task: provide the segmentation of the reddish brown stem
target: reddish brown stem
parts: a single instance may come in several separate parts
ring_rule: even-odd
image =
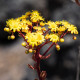
[[[68,32],[68,31],[64,33],[63,33],[60,38],[63,38]]]
[[[43,56],[46,55],[46,54],[55,43],[52,43],[50,47],[47,49],[43,55]]]
[[[40,49],[46,44],[51,42],[52,41],[47,41],[41,45],[40,44],[40,48],[38,49]]]
[[[22,31],[17,31],[24,39],[28,44],[27,39],[25,39],[25,37],[23,33],[20,32]]]
[[[80,7],[80,3],[79,0],[75,0],[75,1]]]
[[[36,69],[38,74],[39,80],[43,80],[42,79],[40,76],[41,71],[40,70],[40,60],[39,56],[40,52],[40,50],[37,46],[36,52],[36,56],[35,57],[37,62],[36,63]]]
[[[48,29],[47,31],[43,33],[43,35],[47,33],[49,33],[47,32],[51,29]]]

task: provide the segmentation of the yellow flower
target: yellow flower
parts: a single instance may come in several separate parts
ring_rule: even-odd
[[[59,41],[59,39],[58,35],[54,34],[51,34],[49,35],[50,41],[55,42],[55,43]]]
[[[40,17],[40,13],[37,13],[39,12],[35,10],[31,13],[31,17],[30,15],[31,19],[32,22],[37,22],[41,20],[42,21],[44,21],[44,17],[43,19],[41,15]]]
[[[30,46],[31,44],[32,46],[32,47],[40,45],[43,41],[44,43],[44,39],[45,41],[43,34],[42,36],[42,32],[36,32],[30,33],[30,32],[26,34],[25,39],[27,39],[27,40]]]
[[[61,26],[56,30],[61,32],[66,30],[67,29],[63,26]]]
[[[37,41],[35,33],[27,33],[25,37],[26,40],[27,38],[27,43],[28,41],[29,45],[32,45],[32,47],[39,45],[37,43]]]
[[[22,19],[21,23],[26,24],[30,26],[32,26],[32,22],[28,21],[30,20]]]
[[[41,32],[37,32],[36,34],[37,38],[37,41],[40,45],[43,41],[44,43],[45,38],[44,40],[44,34],[43,36]]]
[[[68,31],[71,31],[71,34],[75,33],[73,34],[78,34],[77,27],[76,27],[73,25],[71,25],[68,29]]]
[[[28,25],[22,25],[21,28],[22,28],[22,32],[27,32],[29,30]]]
[[[56,21],[55,24],[60,25],[62,23],[60,21]]]
[[[64,26],[66,27],[64,28],[69,28],[70,27],[70,23],[66,21],[62,20],[64,21],[60,21],[60,23]]]
[[[59,22],[63,25],[68,25],[70,23],[64,20],[63,20]]]
[[[20,31],[21,27],[20,23],[20,19],[19,18],[13,19],[14,18],[10,19],[7,21],[6,20],[7,26],[11,29],[9,30],[13,30],[13,32],[17,31],[15,30]]]
[[[55,31],[55,33],[58,28],[56,24],[54,22],[50,21],[46,24],[50,26],[47,27],[51,29],[51,31]]]
[[[26,20],[27,24],[27,25],[32,26],[32,22],[28,20]]]

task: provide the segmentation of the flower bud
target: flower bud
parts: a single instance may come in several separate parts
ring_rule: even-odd
[[[36,53],[36,50],[33,50],[34,53]]]
[[[22,44],[21,45],[25,47],[26,46],[26,42],[22,42]]]
[[[26,49],[25,53],[28,54],[29,53]]]
[[[60,50],[60,46],[58,45],[56,45],[56,49],[59,51]]]
[[[64,42],[64,39],[62,38],[61,37],[60,42]]]
[[[29,53],[32,53],[34,51],[31,49],[29,49]]]
[[[4,28],[4,31],[9,32],[9,28]]]
[[[76,36],[73,36],[73,40],[76,40],[77,39]]]
[[[12,37],[8,36],[8,40],[12,39],[10,38]]]
[[[14,35],[11,35],[11,38],[12,40],[16,38],[15,37]]]

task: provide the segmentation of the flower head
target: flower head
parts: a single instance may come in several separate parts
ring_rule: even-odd
[[[19,18],[13,19],[14,18],[10,19],[7,21],[6,20],[7,26],[8,28],[9,26],[10,30],[13,30],[13,32],[18,31],[20,31],[21,27],[20,20]]]
[[[71,31],[71,34],[75,33],[73,34],[78,34],[77,27],[76,27],[73,25],[71,25],[68,29],[68,31]]]
[[[30,18],[31,16],[31,21],[33,22],[44,21],[44,17],[43,19],[41,15],[40,17],[40,13],[37,11],[35,10],[32,12]]]
[[[42,36],[42,32],[36,32],[30,33],[30,32],[26,34],[25,39],[28,39],[26,40],[30,43],[28,44],[33,46],[32,47],[40,45],[43,41],[44,43],[44,39],[45,41],[43,34]]]
[[[55,33],[58,28],[57,25],[53,22],[51,21],[47,21],[49,22],[45,24],[50,25],[47,27],[51,29],[51,31],[55,31]]]
[[[49,35],[50,41],[55,42],[55,43],[59,41],[59,38],[57,34],[51,34]]]

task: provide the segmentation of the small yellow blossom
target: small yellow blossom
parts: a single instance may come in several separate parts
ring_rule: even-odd
[[[56,21],[55,24],[60,25],[61,24],[60,21]]]
[[[37,22],[41,20],[42,21],[44,21],[44,17],[43,19],[41,15],[40,17],[40,13],[37,13],[39,12],[35,10],[31,13],[31,17],[30,15],[31,19],[32,22]]]
[[[20,31],[21,27],[20,23],[20,19],[19,18],[13,19],[14,18],[10,19],[7,21],[6,20],[7,26],[11,29],[9,30],[13,30],[13,32],[17,31],[15,30]]]
[[[32,22],[28,20],[26,20],[26,24],[30,26],[32,26]]]
[[[24,24],[28,24],[26,25],[32,26],[32,22],[28,20],[24,19],[22,19],[21,23]]]
[[[55,43],[59,41],[59,38],[57,34],[51,34],[49,35],[50,41],[55,42]]]
[[[73,25],[71,25],[68,29],[68,31],[71,31],[71,34],[75,33],[73,34],[78,34],[77,27],[76,27]]]
[[[66,30],[67,29],[63,26],[61,26],[56,30],[62,32]]]
[[[43,41],[44,43],[45,38],[44,40],[44,35],[41,34],[43,33],[37,32],[36,34],[37,38],[37,42],[41,44]]]
[[[25,37],[25,40],[26,38],[29,43],[29,45],[32,45],[32,47],[40,45],[37,43],[41,43],[45,41],[43,40],[45,40],[43,34],[42,36],[42,32],[35,32],[31,33],[27,33]]]
[[[57,25],[53,22],[52,21],[48,21],[47,25],[48,23],[49,26],[47,27],[51,29],[51,31],[55,31],[55,33],[58,28]]]

